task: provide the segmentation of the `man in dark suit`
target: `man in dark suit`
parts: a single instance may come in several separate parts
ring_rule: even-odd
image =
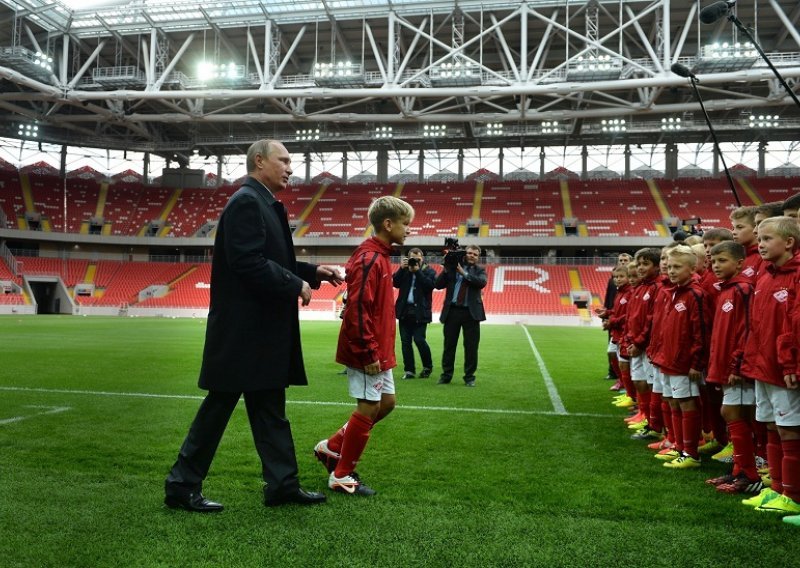
[[[243,395],[253,437],[262,464],[265,504],[271,506],[287,503],[310,504],[325,502],[325,495],[300,489],[294,446],[289,422],[285,414],[286,389],[291,385],[307,385],[301,349],[298,315],[298,297],[304,306],[310,302],[312,292],[323,280],[338,285],[343,281],[336,269],[296,261],[285,208],[272,194],[286,188],[292,172],[288,150],[278,141],[262,140],[253,144],[247,151],[248,177],[240,189],[230,198],[220,218],[215,239],[211,278],[210,305],[199,385],[209,392],[200,407],[165,483],[165,505],[200,512],[222,511],[222,505],[206,499],[201,493],[202,485],[230,417],[239,399]]]
[[[393,275],[393,284],[399,291],[395,306],[395,313],[399,323],[404,369],[403,379],[413,379],[416,375],[415,359],[413,346],[415,343],[420,354],[422,369],[419,376],[423,378],[429,377],[433,368],[431,351],[426,339],[427,326],[432,320],[431,304],[436,274],[424,261],[424,252],[418,248],[411,248],[407,257],[402,258],[400,267]]]
[[[442,371],[438,384],[447,384],[451,382],[454,368],[455,354],[460,333],[463,329],[464,363],[464,376],[465,386],[475,387],[475,373],[478,362],[478,350],[480,338],[480,322],[486,319],[481,292],[487,283],[487,275],[485,269],[476,263],[480,257],[480,247],[470,244],[466,249],[463,263],[451,265],[445,261],[444,268],[435,281],[435,289],[447,288],[440,319],[444,326],[444,343],[442,359]]]

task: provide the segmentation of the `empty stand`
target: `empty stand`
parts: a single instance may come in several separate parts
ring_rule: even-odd
[[[722,178],[712,178],[694,179],[683,178],[675,180],[656,180],[671,214],[681,220],[692,218],[700,218],[704,227],[730,227],[729,215],[731,211],[737,207],[735,199],[726,180]],[[743,205],[754,205],[753,200],[744,192],[737,188],[737,192]]]
[[[570,181],[571,197],[573,214],[584,221],[590,236],[658,236],[655,222],[661,220],[661,216],[645,180],[612,180]]]
[[[475,182],[445,182],[441,183],[406,183],[403,187],[401,197],[415,208],[415,217],[411,227],[411,234],[417,236],[428,236],[455,237],[458,233],[459,226],[465,223],[472,213],[475,191]]]
[[[372,200],[383,195],[389,195],[393,193],[395,184],[356,184],[352,185],[330,184],[318,202],[316,206],[306,219],[308,229],[303,236],[310,237],[362,237],[369,224],[367,217],[367,211]]]
[[[482,223],[489,225],[489,236],[525,236],[546,237],[555,236],[555,225],[561,222],[564,216],[564,209],[558,181],[512,181],[508,182],[494,181],[485,181],[480,214]]]

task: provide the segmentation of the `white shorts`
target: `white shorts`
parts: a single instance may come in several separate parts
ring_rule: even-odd
[[[618,345],[612,342],[610,340],[607,349],[607,353],[611,354],[612,353],[616,354],[617,353],[618,353]]]
[[[617,358],[618,362],[623,363],[629,363],[629,359],[627,355],[623,355],[623,351],[618,351],[617,354]]]
[[[726,406],[753,406],[756,404],[755,389],[754,383],[746,381],[742,383],[734,385],[722,385],[723,395],[722,404]]]
[[[700,396],[700,387],[702,380],[698,381],[694,381],[685,375],[670,375],[664,374],[664,388],[666,393],[669,384],[670,392],[669,397],[677,399],[682,399]]]
[[[652,386],[652,392],[657,393],[664,393],[664,374],[660,370],[660,369],[651,364],[653,381]]]
[[[395,394],[395,388],[392,370],[382,371],[374,375],[369,375],[362,369],[358,369],[347,367],[347,375],[349,382],[349,393],[352,397],[375,402],[380,402],[382,394]]]
[[[644,359],[644,363],[646,379],[647,384],[652,386],[654,383],[654,374],[656,367],[652,363],[649,358],[645,355]]]
[[[777,425],[787,427],[800,426],[800,390],[792,390],[772,384],[756,380],[755,387],[756,409],[756,420],[760,422],[773,422]]]
[[[646,357],[643,353],[639,355],[630,357],[630,369],[631,379],[634,381],[647,381],[647,373],[645,366]]]

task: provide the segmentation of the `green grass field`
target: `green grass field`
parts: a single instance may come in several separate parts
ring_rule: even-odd
[[[368,499],[331,494],[323,507],[263,507],[260,470],[243,407],[236,410],[204,488],[205,495],[226,504],[223,514],[202,515],[170,510],[162,505],[164,479],[203,394],[196,386],[205,320],[38,317],[0,317],[0,567],[365,566],[792,566],[800,556],[800,532],[772,516],[758,513],[703,483],[705,478],[724,472],[725,466],[708,460],[700,470],[674,471],[663,468],[640,442],[631,441],[621,421],[625,414],[611,406],[603,354],[605,335],[597,329],[483,325],[477,389],[464,388],[462,382],[438,387],[433,380],[398,381],[398,409],[374,431],[358,471],[380,494]],[[303,322],[304,348],[310,386],[289,389],[289,410],[304,488],[323,490],[327,475],[312,454],[313,445],[343,423],[353,408],[333,358],[338,324],[331,322]],[[542,358],[565,412],[558,414],[525,329]],[[441,326],[428,328],[436,363],[441,351]]]

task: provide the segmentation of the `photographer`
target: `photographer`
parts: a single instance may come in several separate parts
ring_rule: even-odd
[[[431,351],[426,339],[427,324],[432,321],[431,302],[436,274],[424,261],[424,254],[420,248],[411,248],[407,257],[402,257],[400,268],[393,274],[393,284],[399,291],[395,307],[400,332],[404,370],[403,379],[412,379],[416,377],[413,343],[417,346],[420,355],[422,367],[419,378],[429,378],[433,368]]]
[[[482,300],[481,291],[487,284],[487,275],[485,269],[477,264],[480,257],[480,248],[475,245],[468,245],[461,261],[461,251],[451,251],[445,256],[443,272],[435,280],[435,289],[446,288],[446,294],[440,320],[444,325],[444,346],[442,358],[442,371],[438,384],[447,384],[451,382],[454,368],[455,352],[462,328],[464,334],[464,376],[465,386],[475,387],[475,372],[477,368],[480,333],[479,323],[486,319]]]

